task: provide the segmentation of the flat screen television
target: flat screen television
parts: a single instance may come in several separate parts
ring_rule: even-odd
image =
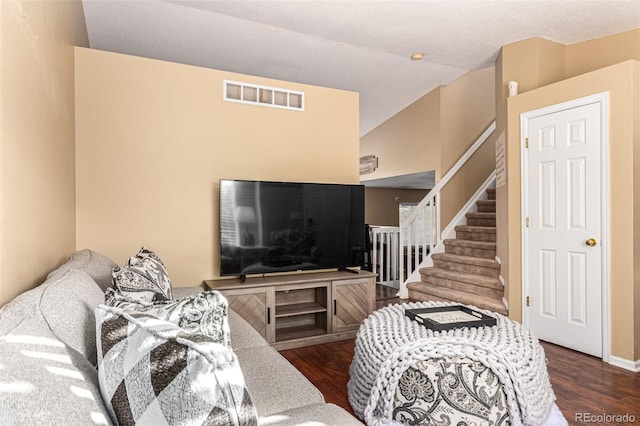
[[[362,266],[364,259],[365,235],[364,212],[364,187],[360,185],[237,180],[220,180],[220,276],[238,275],[244,279],[246,275],[322,269],[343,269]]]

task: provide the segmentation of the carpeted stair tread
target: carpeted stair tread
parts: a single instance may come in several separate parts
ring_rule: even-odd
[[[500,265],[493,259],[489,259],[472,256],[468,256],[460,255],[449,253],[435,253],[431,256],[433,260],[440,260],[449,262],[465,264],[495,269],[500,269]]]
[[[477,226],[496,227],[496,213],[492,212],[472,212],[466,214],[467,225],[473,226]]]
[[[415,282],[407,284],[409,291],[409,298],[416,300],[425,301],[433,300],[450,301],[458,303],[472,305],[482,309],[486,309],[506,315],[507,311],[502,302],[502,300],[498,300],[493,298],[437,286],[422,282]]]
[[[459,225],[454,228],[456,232],[469,232],[484,233],[495,234],[496,232],[496,227],[486,226],[477,226],[463,225]]]
[[[494,188],[489,188],[485,190],[487,191],[486,192],[489,200],[496,200],[496,189]]]
[[[421,274],[421,281],[427,284],[449,289],[456,290],[490,298],[501,299],[504,294],[504,290],[498,281],[499,288],[491,287],[486,287],[478,285],[478,281],[471,283],[460,281],[458,280],[462,277],[451,275],[451,279],[434,275],[429,270],[425,273]],[[480,276],[476,276],[477,279]]]
[[[479,212],[495,212],[496,210],[496,201],[494,200],[480,200],[476,202],[476,206],[477,206]]]
[[[446,253],[451,253],[461,255],[473,256],[491,259],[495,259],[496,253],[496,246],[494,242],[457,239],[443,240]]]
[[[442,268],[430,267],[426,268],[420,268],[420,275],[429,275],[448,280],[462,282],[479,286],[502,290],[503,286],[497,278],[482,276],[475,274],[460,272]]]
[[[495,226],[483,226],[463,225],[459,225],[454,228],[456,232],[456,239],[482,241],[495,242],[497,239]]]
[[[500,266],[494,259],[482,257],[470,256],[448,253],[436,253],[432,255],[433,267],[474,274],[481,276],[485,276],[498,278],[500,271]]]
[[[494,212],[471,212],[464,215],[468,218],[482,218],[495,219],[496,217],[496,213]]]
[[[449,246],[460,246],[465,247],[482,249],[489,250],[496,249],[496,242],[478,241],[471,240],[451,239],[447,239],[442,241],[445,246],[451,245]]]

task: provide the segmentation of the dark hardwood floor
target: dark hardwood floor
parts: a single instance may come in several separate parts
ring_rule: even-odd
[[[376,309],[392,304],[406,302],[407,300],[400,299],[397,295],[398,290],[384,285],[376,284]]]
[[[640,424],[640,373],[635,373],[609,365],[596,358],[555,345],[542,342],[548,361],[548,370],[557,400],[557,404],[570,425],[588,424],[593,425],[604,424]],[[346,386],[349,379],[349,369],[353,355],[355,341],[352,339],[343,341],[282,351],[281,354],[300,370],[324,395],[326,401],[340,406],[353,413],[349,403]],[[378,289],[378,308],[391,303],[397,303],[401,300],[395,296],[396,290]]]

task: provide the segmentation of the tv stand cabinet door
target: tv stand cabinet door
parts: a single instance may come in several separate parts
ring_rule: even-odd
[[[358,330],[360,323],[375,309],[375,278],[358,278],[354,279],[337,280],[332,282],[333,313],[332,314],[332,332],[335,333]]]
[[[242,289],[222,290],[221,293],[228,299],[229,308],[234,310],[254,328],[270,343],[275,342],[274,311],[275,299],[274,287],[243,288]]]

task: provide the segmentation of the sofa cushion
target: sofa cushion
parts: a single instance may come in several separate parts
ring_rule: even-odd
[[[337,425],[344,426],[364,425],[348,412],[339,406],[332,404],[320,403],[322,404],[313,404],[293,409],[267,416],[259,417],[257,424],[267,426],[298,426],[296,425],[331,426]]]
[[[264,347],[269,345],[265,338],[237,313],[233,309],[229,309],[229,316],[230,335],[232,347],[235,350],[252,347]]]
[[[113,278],[113,283],[118,291],[123,295],[138,300],[150,302],[156,300],[173,300],[171,284],[168,273],[163,263],[157,254],[143,246],[136,255],[128,259],[127,264],[122,267],[117,266],[113,268],[112,274]]]
[[[188,332],[205,334],[217,342],[231,348],[228,318],[228,304],[226,298],[217,291],[202,292],[174,301],[143,302],[123,296],[109,287],[105,295],[105,304],[129,311],[143,312],[163,320],[171,322]]]
[[[0,425],[111,425],[110,417],[103,403],[99,388],[96,368],[82,355],[57,339],[41,315],[36,314],[37,303],[32,303],[33,314],[25,317],[8,332],[0,333]],[[8,308],[10,312],[15,312],[10,301]],[[39,293],[38,288],[27,293]]]
[[[45,281],[56,280],[67,273],[71,269],[81,270],[85,272],[94,279],[103,292],[112,284],[112,268],[117,265],[110,259],[94,251],[87,249],[83,249],[71,254],[69,260],[58,268],[49,273]]]
[[[284,411],[312,404],[324,402],[324,398],[317,388],[289,362],[271,346],[239,349],[235,351],[238,358],[248,387],[251,391],[252,399],[260,416],[269,416]]]
[[[233,351],[201,334],[185,332],[174,324],[146,314],[129,312],[116,308],[101,305],[96,309],[97,345],[99,361],[98,376],[102,394],[112,418],[120,424],[210,424],[251,425],[257,422],[256,413],[244,384],[243,375]]]
[[[43,318],[55,336],[67,345],[80,353],[93,365],[97,365],[95,325],[95,308],[104,301],[104,294],[93,279],[85,272],[75,269],[71,269],[57,280],[44,284],[39,304],[39,308]]]

